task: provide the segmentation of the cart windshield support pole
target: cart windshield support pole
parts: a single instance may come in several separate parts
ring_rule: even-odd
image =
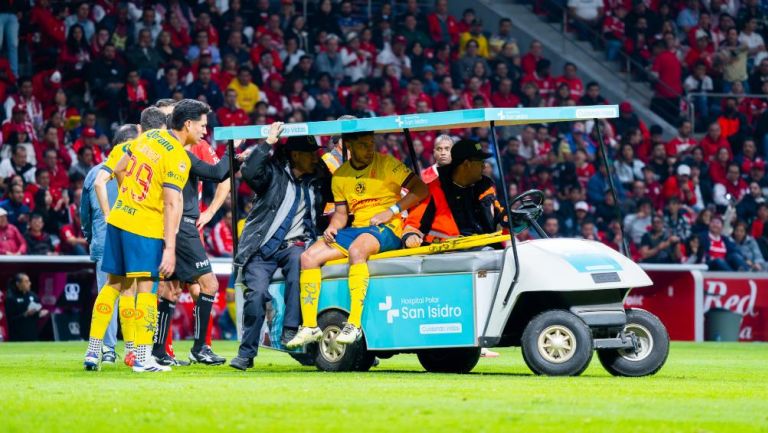
[[[608,161],[606,149],[600,124],[600,119],[595,118],[594,121],[597,132],[600,149],[602,156],[602,161],[606,169],[608,177],[608,182],[615,205],[616,215],[618,218],[618,222],[622,235],[622,244],[621,246],[623,255],[630,257],[627,241],[624,235],[624,231],[623,220],[615,185],[612,171]]]
[[[511,286],[505,297],[503,304],[506,305],[517,282],[519,277],[519,261],[515,237],[512,229],[512,215],[508,193],[508,189],[505,180],[500,152],[500,148],[498,141],[495,122],[491,121],[489,126],[490,128],[492,142],[494,147],[494,151],[498,174],[500,178],[503,202],[502,203],[504,207],[509,227],[510,239],[513,252],[515,267],[515,272]]]
[[[230,192],[232,215],[232,229],[234,233],[233,240],[233,260],[237,253],[238,249],[239,233],[237,233],[238,219],[237,191],[235,183],[235,155],[234,140],[228,140],[227,145],[229,153],[230,173],[229,180],[231,189]]]
[[[406,143],[408,148],[409,156],[411,160],[411,163],[414,174],[418,176],[420,175],[420,171],[417,158],[414,147],[413,142],[412,136],[408,128],[404,128],[403,130],[405,137]]]

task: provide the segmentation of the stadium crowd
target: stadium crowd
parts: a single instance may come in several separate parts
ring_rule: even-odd
[[[540,42],[533,41],[524,53],[516,43],[509,18],[487,25],[469,8],[460,17],[449,14],[447,0],[438,0],[426,7],[413,0],[379,4],[370,20],[356,2],[311,1],[306,18],[297,1],[166,1],[146,3],[135,1],[62,2],[37,0],[31,8],[24,2],[4,2],[0,9],[0,26],[16,32],[4,42],[0,66],[0,101],[4,101],[0,161],[0,254],[87,254],[87,245],[77,213],[85,174],[108,155],[111,134],[122,123],[136,123],[140,112],[159,98],[193,98],[207,102],[214,111],[208,127],[327,120],[346,114],[363,117],[487,107],[525,107],[608,104],[596,82],[584,83],[573,63],[553,72]],[[764,45],[756,43],[765,30],[763,5],[758,1],[646,3],[596,0],[592,6],[582,0],[572,10],[574,20],[620,41],[619,47],[652,71],[657,82],[653,109],[679,126],[677,137],[664,141],[660,126],[642,123],[628,101],[620,102],[620,118],[600,125],[614,169],[625,231],[621,232],[612,195],[607,190],[607,173],[599,162],[598,130],[592,122],[534,125],[500,130],[502,171],[512,196],[532,187],[547,192],[541,224],[550,236],[586,237],[621,249],[625,238],[636,260],[661,263],[704,263],[721,270],[765,270],[768,246],[765,161],[768,119],[763,100],[737,96],[768,91],[768,63]],[[441,133],[478,140],[492,153],[487,128],[414,133],[414,146],[422,169],[434,163],[434,140]],[[690,122],[678,119],[683,91],[733,92],[721,103],[697,98],[696,116],[709,124],[704,138],[697,140]],[[231,256],[233,231],[225,208],[208,224],[206,242],[211,255]],[[377,144],[378,150],[410,163],[401,135],[387,134]],[[240,210],[245,208],[253,194],[246,182],[239,182]],[[494,159],[486,163],[487,174],[498,180]],[[213,196],[213,185],[204,189],[205,202]]]

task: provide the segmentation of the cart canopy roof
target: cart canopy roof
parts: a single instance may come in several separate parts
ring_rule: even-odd
[[[491,122],[498,126],[574,121],[615,118],[619,115],[618,105],[601,105],[597,106],[580,106],[533,108],[496,108],[474,109],[380,117],[285,124],[283,137],[312,135],[317,136],[338,135],[343,133],[362,132],[368,131],[378,133],[402,132],[406,129],[413,131],[418,131],[490,126]],[[248,126],[214,128],[214,140],[221,141],[240,139],[259,139],[267,137],[269,125],[254,125]]]

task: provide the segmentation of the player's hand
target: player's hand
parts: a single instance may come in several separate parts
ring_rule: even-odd
[[[198,230],[202,230],[204,226],[208,224],[211,220],[213,216],[214,215],[207,210],[202,212],[201,213],[196,223],[196,227]]]
[[[170,277],[174,273],[175,267],[175,249],[169,248],[165,248],[163,251],[161,263],[158,269],[161,277]]]
[[[370,220],[370,226],[377,226],[381,224],[385,224],[389,222],[394,217],[394,213],[388,209],[373,216]]]
[[[335,243],[335,236],[337,235],[338,229],[337,229],[333,227],[329,227],[323,232],[323,237],[327,243]]]
[[[408,248],[415,248],[421,246],[423,240],[421,236],[415,235],[411,235],[406,238],[405,242],[405,246]]]

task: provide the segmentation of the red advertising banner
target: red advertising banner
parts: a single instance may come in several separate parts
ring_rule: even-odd
[[[696,327],[696,284],[694,272],[699,271],[647,271],[654,284],[653,286],[633,289],[625,300],[625,306],[645,309],[658,316],[665,325],[672,340],[692,341],[697,340]],[[701,337],[703,340],[703,324]]]
[[[704,341],[704,314],[712,308],[723,308],[742,315],[742,320],[739,337],[740,341],[768,341],[768,273],[740,273],[704,272],[697,270],[647,270],[648,274],[654,282],[653,286],[633,289],[625,300],[625,306],[645,309],[657,315],[667,328],[672,340],[693,341]]]
[[[768,341],[768,275],[764,274],[730,273],[713,273],[703,273],[704,304],[702,312],[706,313],[710,308],[723,308],[737,313],[743,316],[739,337],[740,341]]]

